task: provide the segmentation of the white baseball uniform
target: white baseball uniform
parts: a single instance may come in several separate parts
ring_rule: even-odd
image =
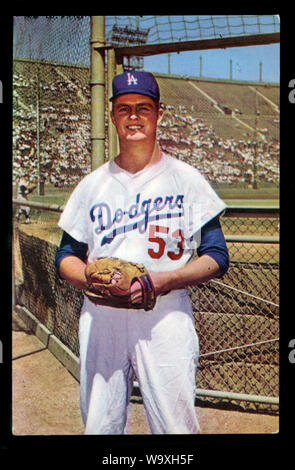
[[[94,305],[85,296],[80,319],[81,408],[86,434],[123,434],[126,425],[127,411],[134,375],[138,380],[151,433],[191,434],[200,432],[194,405],[196,372],[199,350],[192,309],[187,290],[179,289],[158,297],[153,311],[119,309]],[[151,271],[169,271],[182,266],[191,259],[200,241],[201,227],[222,211],[225,205],[198,170],[162,152],[161,161],[135,174],[123,170],[113,161],[109,161],[83,179],[71,195],[60,218],[59,226],[76,240],[88,244],[88,263],[100,256],[111,256],[142,263]]]
[[[28,199],[27,195],[29,191],[28,190],[29,181],[27,179],[21,178],[18,184],[17,191],[17,200],[21,202],[25,203],[29,200]],[[22,213],[26,217],[26,221],[29,221],[29,219],[31,211],[30,207],[26,206],[20,206],[16,216],[17,219],[19,219]]]

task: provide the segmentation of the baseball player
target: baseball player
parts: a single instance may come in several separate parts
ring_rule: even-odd
[[[138,381],[150,430],[155,434],[194,434],[200,432],[194,404],[195,396],[195,380],[199,349],[192,308],[186,286],[199,284],[224,274],[228,268],[228,253],[218,217],[226,207],[197,169],[161,151],[156,138],[157,125],[162,116],[159,87],[153,75],[143,71],[133,71],[117,75],[113,81],[113,89],[111,118],[119,137],[120,150],[118,155],[85,177],[77,186],[70,197],[60,218],[59,225],[63,232],[55,261],[60,276],[85,293],[79,327],[81,408],[86,434],[124,434],[126,425],[128,405],[134,378]],[[103,257],[107,260],[113,258],[132,264],[142,263],[147,271],[147,275],[135,277],[129,287],[127,304],[108,303],[109,298],[120,294],[118,279],[125,276],[124,269],[114,269],[108,282],[97,291],[89,273],[94,273],[96,260]],[[97,284],[109,273],[106,263],[96,278]],[[107,294],[104,303],[100,304],[99,296]]]
[[[17,191],[17,200],[21,202],[26,203],[28,200],[28,194],[30,194],[35,189],[36,185],[33,185],[29,180],[29,176],[26,172],[20,179],[18,184]],[[29,224],[30,222],[30,217],[31,211],[30,207],[26,206],[20,206],[18,211],[16,215],[16,221],[20,220],[22,214],[23,216],[24,214],[25,219],[24,223]]]

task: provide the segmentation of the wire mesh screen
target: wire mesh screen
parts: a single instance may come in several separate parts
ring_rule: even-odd
[[[114,30],[114,25],[121,26],[121,28],[128,27],[128,31],[133,31],[135,36],[138,29],[149,32],[144,41],[149,44],[168,42],[175,42],[188,41],[194,39],[203,39],[225,37],[230,37],[234,36],[278,32],[280,28],[278,15],[205,15],[199,16],[189,15],[167,16],[162,15],[160,16],[106,16],[106,36],[109,43],[112,43],[112,34]],[[130,39],[127,34],[125,43],[134,44]]]
[[[84,66],[90,66],[90,16],[14,16],[13,57],[32,59],[46,61],[54,63],[74,64]]]
[[[195,312],[196,328],[200,337],[201,353],[198,376],[201,388],[216,390],[229,390],[233,392],[277,397],[279,393],[279,273],[278,252],[278,244],[267,245],[268,249],[262,244],[241,242],[228,244],[231,260],[230,269],[223,279],[217,279],[198,287],[190,289],[191,297]],[[249,261],[244,261],[244,254],[252,250],[255,256],[249,256]],[[276,225],[277,220],[273,218],[273,224]],[[247,404],[251,408],[255,408],[253,404]],[[226,221],[225,217],[221,220]]]
[[[200,336],[201,351],[199,376],[200,382],[205,389],[224,390],[276,397],[279,395],[279,212],[273,212],[265,207],[265,213],[261,210],[260,217],[253,211],[247,214],[240,211],[236,216],[229,213],[221,219],[231,259],[230,269],[222,279],[216,279],[195,289],[190,289],[195,311],[196,328]],[[259,407],[248,402],[249,409],[265,409],[265,405]],[[267,410],[277,409],[268,404]]]
[[[79,357],[78,323],[80,311],[82,304],[83,294],[79,291],[63,281],[59,277],[56,272],[54,264],[54,259],[57,247],[53,244],[47,241],[34,236],[29,235],[22,231],[16,230],[14,241],[14,253],[18,252],[18,256],[15,255],[16,263],[19,263],[18,269],[21,273],[22,282],[18,294],[18,304],[24,306],[51,332],[56,336]],[[20,283],[20,275],[15,283]]]

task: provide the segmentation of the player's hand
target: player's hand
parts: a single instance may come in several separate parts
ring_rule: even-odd
[[[170,290],[169,288],[164,288],[165,285],[166,287],[167,281],[167,273],[157,272],[151,272],[150,275],[153,282],[156,294],[157,295],[163,295],[167,294]],[[131,298],[133,303],[140,303],[142,300],[142,289],[140,283],[137,281],[132,284],[131,289]]]
[[[135,281],[132,285],[130,291],[131,289],[131,299],[133,303],[140,303],[142,300],[142,288],[139,282],[137,281]]]

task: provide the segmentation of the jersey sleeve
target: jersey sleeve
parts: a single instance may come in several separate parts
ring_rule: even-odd
[[[85,189],[87,188],[86,179],[80,182],[76,187],[69,198],[59,219],[58,226],[64,231],[68,233],[71,237],[80,242],[88,243],[88,227],[86,203],[86,193]]]
[[[66,232],[63,232],[58,249],[57,249],[55,257],[55,265],[57,270],[59,269],[59,265],[62,260],[63,259],[68,256],[75,256],[85,262],[87,257],[88,244],[79,242],[72,237]]]
[[[215,217],[225,210],[226,205],[220,198],[205,178],[198,172],[193,172],[193,173],[188,190],[187,196],[186,219],[186,225],[188,228],[188,236],[193,236],[206,224]]]
[[[224,275],[227,271],[229,267],[229,255],[224,235],[223,234],[219,219],[219,217],[217,216],[204,225],[201,230],[201,241],[200,245],[197,249],[197,256],[208,255],[214,259],[218,264],[220,268],[220,277]]]

